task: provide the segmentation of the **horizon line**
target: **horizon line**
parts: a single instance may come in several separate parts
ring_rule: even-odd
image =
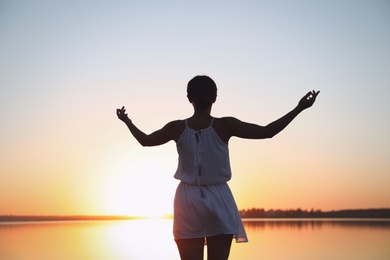
[[[169,218],[173,217],[173,213],[168,213],[156,216],[140,215],[116,214],[14,214],[0,214],[0,217],[58,217],[56,218],[66,217],[70,218],[75,217],[90,217],[103,218],[101,219],[108,218],[119,218],[117,219],[124,218],[138,219],[157,218]],[[268,209],[252,207],[253,208],[240,209],[239,212],[254,210],[261,210],[266,212],[275,211],[289,212],[293,211],[312,212],[316,212],[327,213],[345,211],[364,211],[385,210],[390,210],[390,207],[363,208],[356,208],[332,210],[327,210],[325,211],[318,209],[311,208],[310,210],[298,208],[294,209]]]

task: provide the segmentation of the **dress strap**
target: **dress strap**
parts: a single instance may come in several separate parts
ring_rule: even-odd
[[[214,119],[214,118],[213,116],[211,121],[210,126],[212,126]]]
[[[185,119],[185,125],[187,129],[188,126],[187,119]]]

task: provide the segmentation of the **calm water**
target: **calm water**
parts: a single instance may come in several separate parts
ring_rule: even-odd
[[[179,259],[176,247],[172,235],[172,220],[128,220],[124,221],[85,221],[18,223],[0,223],[0,259],[4,260],[35,259],[145,259],[173,259]],[[244,222],[250,242],[238,244],[233,242],[230,260],[245,259],[360,259],[369,260],[373,259],[390,260],[390,220],[363,220],[259,220]]]

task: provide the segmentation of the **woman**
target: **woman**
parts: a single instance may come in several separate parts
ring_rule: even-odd
[[[203,259],[204,244],[207,244],[207,254],[209,260],[226,260],[229,256],[232,238],[235,238],[237,242],[248,242],[246,235],[235,201],[227,183],[231,177],[228,144],[230,138],[234,136],[242,138],[255,139],[271,138],[282,130],[303,110],[312,106],[319,92],[312,91],[307,93],[299,102],[297,106],[283,117],[265,126],[243,122],[233,117],[215,118],[211,116],[211,108],[217,97],[217,88],[215,82],[207,76],[197,76],[188,82],[187,91],[187,98],[194,108],[194,114],[186,120],[178,120],[170,122],[160,129],[148,135],[139,130],[127,116],[125,108],[117,109],[117,117],[123,121],[140,144],[144,146],[155,146],[164,144],[172,140],[176,141],[179,158],[179,165],[174,177],[181,181],[177,188],[174,201],[174,220],[173,231],[181,259],[186,260],[195,259],[193,260]]]

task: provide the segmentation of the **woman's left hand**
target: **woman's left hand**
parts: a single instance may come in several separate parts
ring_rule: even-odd
[[[125,107],[123,106],[121,109],[117,109],[116,111],[118,118],[122,121],[126,123],[126,122],[130,120],[128,117],[128,115],[127,115]]]

